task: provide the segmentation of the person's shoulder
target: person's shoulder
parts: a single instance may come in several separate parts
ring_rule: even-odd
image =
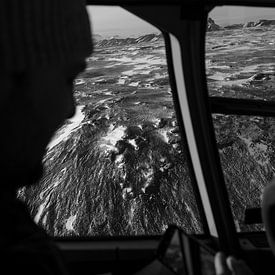
[[[37,274],[39,269],[39,274],[67,274],[63,259],[61,254],[51,237],[39,226],[34,222],[29,213],[28,207],[23,202],[16,200],[7,202],[5,214],[6,219],[4,227],[0,229],[1,231],[2,247],[4,254],[4,262],[6,267],[9,272],[6,274],[18,274],[26,271],[29,274]]]

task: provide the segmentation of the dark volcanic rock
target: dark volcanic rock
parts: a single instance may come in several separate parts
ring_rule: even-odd
[[[159,41],[163,39],[162,35],[160,34],[146,34],[148,35],[144,35],[137,38],[116,38],[106,39],[99,41],[95,44],[95,47],[99,48],[101,47],[105,47],[122,46],[133,45],[143,43],[147,43]]]
[[[221,27],[215,23],[215,21],[211,18],[209,16],[207,23],[207,31],[216,31],[221,30]]]
[[[255,22],[251,21],[246,23],[243,25],[243,28],[247,28],[254,27],[255,26]]]
[[[261,84],[265,81],[267,81],[271,79],[270,76],[270,74],[264,73],[259,73],[255,74],[251,77],[249,78],[247,82],[251,85],[256,84]]]
[[[126,135],[124,136],[128,139],[133,139],[141,135],[142,133],[142,131],[140,127],[136,126],[131,126],[127,127],[127,128],[125,132]]]
[[[253,230],[262,230],[259,225],[247,226],[244,222],[244,217],[245,209],[255,207],[261,207],[261,198],[263,187],[266,186],[273,176],[274,166],[274,161],[272,164],[272,158],[274,146],[265,139],[270,133],[274,133],[274,119],[244,116],[233,116],[221,115],[214,118],[214,122],[216,133],[217,144],[219,151],[221,164],[223,169],[224,176],[227,186],[235,222],[237,226],[238,230],[246,231]]]
[[[243,24],[232,24],[234,25],[229,25],[224,27],[224,29],[230,30],[243,28]]]
[[[268,26],[275,25],[275,20],[271,20],[261,19],[255,23],[255,27],[262,26]]]
[[[45,174],[39,185],[26,189],[23,196],[26,200],[35,221],[46,229],[49,234],[56,236],[89,236],[159,234],[163,232],[168,224],[178,224],[188,232],[199,232],[201,227],[198,216],[187,164],[184,155],[175,154],[173,146],[165,142],[151,122],[144,122],[143,127],[135,126],[127,127],[123,125],[85,127],[85,122],[80,129],[74,132],[69,140],[62,142],[53,150],[49,151],[45,159]],[[175,135],[174,142],[180,142],[180,137]],[[116,142],[112,141],[120,134],[121,138]],[[87,110],[90,116],[94,113]]]

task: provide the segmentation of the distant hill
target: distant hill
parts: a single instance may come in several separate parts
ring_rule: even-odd
[[[93,34],[92,37],[93,41],[97,42],[103,39],[103,37],[101,35],[97,34]]]
[[[275,20],[268,20],[262,19],[258,21],[256,21],[254,26],[256,27],[259,26],[268,26],[275,25]]]
[[[233,24],[222,27],[215,23],[215,21],[211,18],[209,16],[207,24],[207,31],[209,32],[213,31],[226,30],[240,29],[245,28],[258,27],[271,26],[275,25],[275,20],[273,20],[261,19],[255,22],[252,21],[244,23]]]
[[[136,38],[130,38],[132,37],[126,38],[121,38],[113,37],[109,39],[104,39],[96,42],[95,47],[99,47],[97,48],[103,47],[122,46],[130,45],[139,44],[146,42],[147,43],[151,42],[155,42],[163,39],[162,35],[160,34],[145,34],[147,35],[143,35]]]
[[[207,23],[207,29],[208,33],[210,31],[217,31],[222,29],[222,27],[216,24],[214,20],[213,19],[209,17]]]

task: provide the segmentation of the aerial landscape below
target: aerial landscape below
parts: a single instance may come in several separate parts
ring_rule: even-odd
[[[172,92],[169,82],[164,41],[161,34],[149,34],[138,37],[101,39],[100,34],[94,37],[94,53],[87,60],[87,69],[75,79],[74,93],[77,106],[75,116],[64,124],[57,132],[48,146],[44,159],[45,173],[38,185],[19,190],[19,197],[26,202],[36,223],[42,226],[51,236],[111,236],[154,235],[163,233],[169,224],[177,224],[187,232],[194,233],[201,233],[203,229],[195,198],[185,145],[174,107]],[[261,20],[222,27],[209,17],[207,29],[205,61],[209,96],[270,100],[274,100],[275,72],[275,20]],[[260,225],[249,226],[244,223],[244,211],[249,208],[260,206],[262,189],[274,175],[275,161],[275,127],[273,118],[213,114],[213,122],[216,134],[217,146],[234,216],[236,226],[239,231],[262,230]]]
[[[260,19],[254,22],[251,21],[243,24],[237,24],[221,27],[213,19],[209,18],[207,26],[208,30],[206,38],[206,66],[208,90],[209,96],[270,101],[275,101],[275,20]],[[235,222],[238,231],[264,230],[261,224],[245,225],[245,210],[261,206],[261,201],[263,188],[269,183],[274,176],[275,166],[275,118],[267,117],[243,116],[232,115],[212,114],[216,134],[217,146],[230,199]]]
[[[50,143],[44,159],[45,175],[37,186],[21,190],[19,195],[29,206],[31,214],[36,222],[46,229],[48,233],[54,236],[114,236],[160,234],[167,228],[168,224],[177,224],[190,232],[201,232],[202,228],[192,188],[184,145],[181,141],[180,132],[174,108],[167,70],[164,40],[160,34],[149,34],[134,38],[113,38],[96,41],[94,53],[87,60],[87,69],[75,79],[74,93],[77,105],[76,115],[61,128]]]

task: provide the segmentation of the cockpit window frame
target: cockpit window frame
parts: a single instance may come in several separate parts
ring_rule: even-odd
[[[169,35],[171,34],[175,34],[173,30],[173,29],[176,25],[176,21],[172,20],[170,25],[168,23],[168,32],[166,28],[161,28],[161,24],[157,24],[160,22],[153,22],[155,21],[153,20],[157,18],[152,19],[152,15],[155,14],[150,12],[153,10],[149,10],[149,18],[147,17],[148,13],[142,14],[141,10],[139,5],[130,5],[124,6],[126,5],[122,6],[122,7],[135,14],[141,18],[156,26],[156,27],[160,29],[165,33],[167,34],[165,39],[166,45],[166,50],[169,49]],[[205,209],[201,208],[205,202],[201,203],[203,202],[200,201],[201,197],[200,195],[196,195],[197,200],[197,204],[201,210],[200,211],[201,216],[202,218],[202,222],[204,225],[204,233],[207,235],[211,235],[215,237],[217,237],[216,229],[214,231],[214,235],[213,232],[210,232],[209,227],[209,221],[207,225],[205,215],[213,214],[213,210],[209,210],[212,212],[210,213],[205,214]],[[169,69],[169,74],[170,82],[174,82],[175,84],[174,78],[175,80],[175,75],[173,72],[173,68],[172,64],[173,64],[171,56],[172,56],[170,52],[170,56],[168,59],[170,64]],[[182,21],[182,11],[181,7],[175,6],[175,10],[179,10],[180,12],[178,18],[178,20]],[[194,189],[196,194],[198,194],[198,189],[199,189],[197,184],[194,184]],[[157,10],[162,9],[162,12],[166,11],[165,7],[157,6]],[[94,6],[95,1],[87,1],[87,4],[93,4]],[[176,34],[180,33],[180,28],[179,30],[180,25],[179,27],[178,25]],[[146,9],[154,7],[154,6],[146,5]],[[212,223],[215,223],[212,216],[210,219],[212,219]],[[224,227],[224,228],[228,228],[228,224],[227,223]],[[199,31],[204,34],[203,29],[203,28]],[[190,152],[189,154],[188,152],[189,157],[194,152]],[[193,172],[191,173],[194,180],[194,177],[195,179]],[[209,200],[209,193],[207,196],[207,200]],[[182,40],[183,35],[182,34],[180,40]],[[212,201],[212,209],[213,207],[214,203]],[[203,187],[204,187],[205,183],[202,183]],[[232,243],[232,239],[230,239],[231,244]],[[186,33],[187,35],[188,33],[188,29]],[[176,103],[179,100],[175,100]],[[192,11],[194,15],[196,14]],[[178,94],[178,91],[175,93]],[[189,13],[185,13],[183,14],[187,14]],[[198,176],[196,179],[198,180]],[[217,227],[214,225],[215,228]],[[170,3],[169,6],[171,6]],[[160,20],[160,18],[157,19]],[[224,215],[224,213],[221,214]],[[189,20],[188,18],[187,21]],[[200,18],[199,21],[200,23]],[[169,21],[168,19],[167,22]],[[227,245],[229,244],[228,242]]]
[[[151,20],[148,20],[147,14],[141,14],[139,7],[142,6],[150,7],[153,5],[169,5],[179,9],[181,16],[176,20],[172,20],[163,28],[158,25],[161,21],[156,20],[158,28],[163,30],[166,46],[170,83],[176,91],[176,82],[172,54],[171,38],[170,33],[178,39],[182,56],[181,60],[182,64],[189,109],[194,132],[196,147],[197,145],[200,162],[205,183],[199,183],[195,180],[199,184],[204,184],[207,191],[207,195],[211,206],[221,247],[225,252],[234,253],[240,249],[238,238],[233,219],[226,188],[217,150],[214,129],[211,115],[218,110],[225,110],[229,113],[235,114],[239,112],[244,112],[251,114],[271,114],[275,117],[274,106],[265,102],[258,102],[246,100],[236,100],[237,104],[233,108],[231,99],[219,99],[208,97],[207,83],[205,69],[205,43],[206,27],[208,12],[216,6],[229,5],[271,7],[275,7],[275,0],[264,1],[256,0],[239,1],[235,0],[228,1],[224,0],[219,1],[201,0],[185,2],[183,5],[181,0],[166,0],[162,1],[146,0],[95,0],[87,0],[86,5],[114,5],[123,7],[151,23],[156,19],[154,14],[151,15]],[[197,200],[197,204],[199,208],[205,233],[211,235],[207,221],[207,213],[203,210],[204,206],[204,202],[199,194],[199,188],[196,183],[194,188]],[[176,109],[180,109],[179,99],[174,96],[174,102],[176,102]],[[183,37],[192,34],[192,41],[184,41]],[[191,175],[192,179],[196,179],[196,172],[191,167]],[[192,158],[192,151],[188,150],[188,158]],[[200,77],[194,79],[195,74]],[[125,235],[125,239],[132,238]],[[184,118],[178,117],[181,122]],[[261,105],[260,111],[257,104]],[[178,94],[182,91],[177,91],[177,96]]]

